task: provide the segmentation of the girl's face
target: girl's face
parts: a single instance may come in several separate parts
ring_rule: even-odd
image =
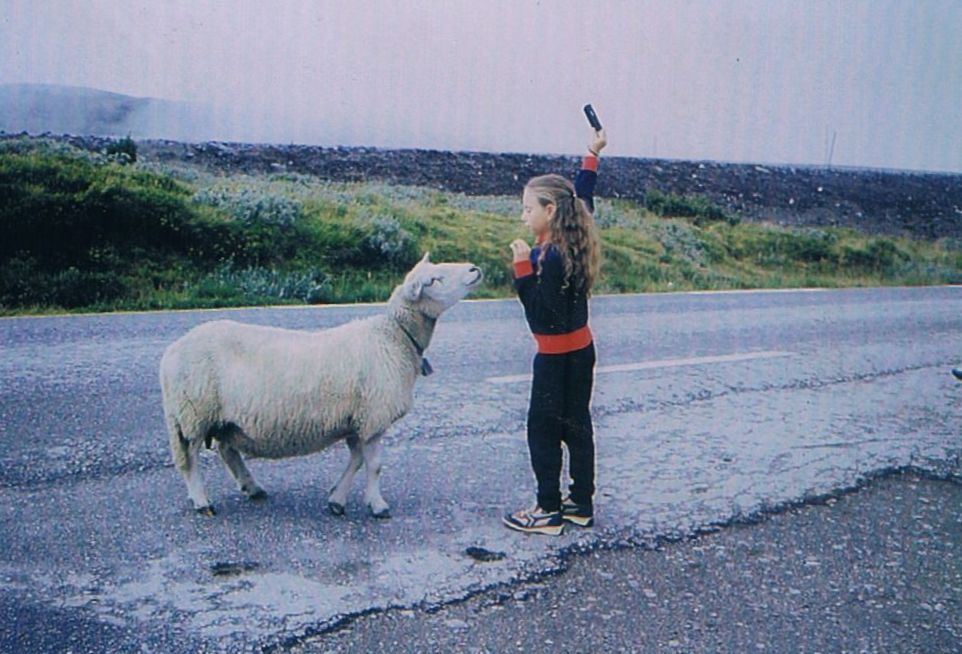
[[[540,202],[536,194],[529,189],[525,188],[522,200],[522,220],[536,238],[544,237],[548,233],[551,220],[554,214],[555,206],[549,203],[547,206],[543,206]]]

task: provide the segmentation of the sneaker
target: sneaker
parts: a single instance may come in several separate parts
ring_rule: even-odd
[[[561,512],[563,520],[585,528],[593,526],[593,510],[589,507],[575,503],[568,497],[563,497],[561,507]]]
[[[546,512],[536,505],[530,509],[518,511],[512,514],[503,517],[504,524],[509,528],[526,533],[536,533],[557,536],[562,534],[564,527],[561,511],[551,512]]]

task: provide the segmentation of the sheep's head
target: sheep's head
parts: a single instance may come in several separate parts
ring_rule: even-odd
[[[417,305],[419,310],[432,317],[436,317],[465,297],[480,284],[483,277],[481,269],[470,263],[432,263],[429,259],[429,253],[426,253],[416,266],[408,273],[403,283],[395,289],[392,299],[397,298],[406,303]]]

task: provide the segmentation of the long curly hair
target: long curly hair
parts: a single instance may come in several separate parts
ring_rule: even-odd
[[[593,217],[582,199],[576,196],[574,185],[564,177],[555,173],[531,178],[525,186],[536,196],[543,208],[552,203],[555,207],[553,219],[549,223],[549,232],[546,240],[557,248],[562,258],[565,276],[565,285],[573,284],[575,289],[589,294],[599,275],[601,262],[600,243]],[[542,248],[541,257],[545,256],[545,248]]]

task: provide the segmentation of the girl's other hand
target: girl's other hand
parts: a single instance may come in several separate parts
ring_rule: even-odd
[[[517,239],[510,244],[513,255],[513,262],[515,263],[529,260],[531,249],[527,242],[521,239]]]
[[[607,140],[605,130],[601,129],[594,132],[594,138],[589,148],[590,151],[598,155],[607,144]]]

